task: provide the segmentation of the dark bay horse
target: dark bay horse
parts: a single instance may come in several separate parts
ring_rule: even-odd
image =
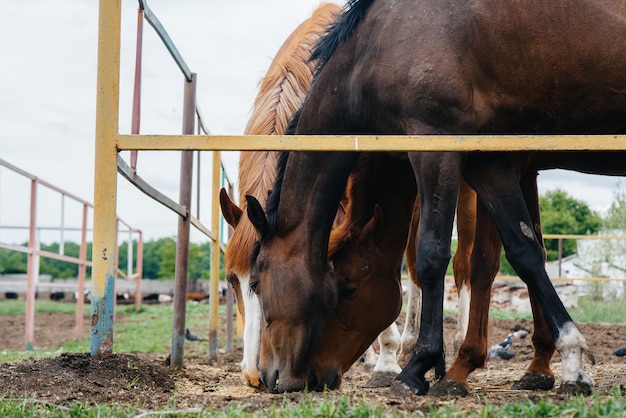
[[[383,330],[378,339],[380,351],[369,385],[373,386],[388,383],[400,370],[395,356],[400,343],[400,336],[394,321],[397,316],[400,297],[397,290],[399,278],[392,269],[387,276],[371,269],[354,273],[349,269],[372,262],[368,259],[377,255],[371,250],[381,234],[374,234],[383,221],[382,208],[375,217],[372,203],[367,214],[361,211],[362,204],[357,205],[348,202],[349,208],[345,224],[333,232],[330,245],[331,259],[336,260],[337,282],[351,297],[340,303],[325,330],[315,358],[320,359],[345,372],[377,334],[381,332],[381,324],[392,322],[388,329]],[[238,308],[244,319],[242,373],[250,386],[260,387],[259,374],[256,365],[260,349],[259,345],[261,317],[259,304],[255,294],[249,291],[250,260],[249,256],[257,234],[244,212],[246,207],[245,194],[255,195],[263,202],[272,186],[276,173],[276,163],[279,153],[271,151],[241,152],[239,164],[239,183],[241,208],[232,202],[224,190],[220,194],[220,203],[223,215],[234,231],[226,250],[225,259],[227,278],[235,291]],[[309,60],[313,45],[342,10],[339,6],[331,3],[323,3],[313,12],[312,16],[296,28],[280,48],[261,83],[251,116],[245,130],[247,135],[262,135],[283,134],[292,116],[301,105],[313,77],[313,64]],[[364,202],[364,192],[360,182],[354,182],[348,193],[354,201]],[[375,312],[367,307],[375,304],[385,314],[372,317],[353,314],[361,310]],[[373,163],[363,163],[362,174]],[[382,302],[376,298],[382,294],[388,294]],[[396,214],[387,213],[388,218],[397,218]]]
[[[470,2],[352,0],[349,9],[318,47],[319,71],[299,116],[296,134],[574,133],[620,132],[626,123],[626,49],[623,42],[607,42],[625,31],[624,14],[618,1],[528,2],[512,4],[486,0]],[[412,359],[397,380],[417,394],[429,390],[424,374],[434,367],[437,378],[444,374],[442,325],[443,279],[450,254],[450,239],[457,196],[462,176],[477,191],[483,212],[476,221],[491,222],[501,238],[509,261],[528,286],[563,363],[562,385],[584,386],[592,383],[582,364],[588,349],[584,339],[560,301],[543,268],[543,250],[536,236],[519,181],[524,170],[523,157],[512,153],[409,153],[422,205],[416,266],[424,294],[420,334]],[[292,153],[280,171],[278,186],[268,202],[267,217],[257,211],[250,216],[262,235],[252,271],[251,284],[259,296],[265,321],[264,336],[271,348],[261,355],[260,364],[263,379],[275,390],[300,390],[309,380],[304,364],[339,296],[326,252],[333,215],[347,179],[359,156],[354,153]],[[277,295],[288,295],[278,302]]]

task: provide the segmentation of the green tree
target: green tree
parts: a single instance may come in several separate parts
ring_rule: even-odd
[[[27,255],[23,253],[6,249],[0,249],[0,274],[22,274],[27,272]]]
[[[583,235],[594,234],[598,232],[602,224],[602,219],[598,213],[590,209],[584,201],[578,200],[570,196],[565,191],[558,190],[550,191],[540,197],[540,201],[542,228],[544,234],[572,234]],[[548,254],[548,260],[554,260],[558,259],[558,240],[545,240],[546,249]],[[576,240],[563,240],[563,258],[576,252]]]
[[[565,234],[584,235],[597,233],[602,225],[602,219],[598,213],[590,209],[584,201],[578,200],[570,196],[564,191],[558,189],[553,191],[549,191],[540,197],[541,224],[543,234]],[[547,261],[558,260],[558,240],[554,239],[544,239],[547,255]],[[576,253],[576,240],[562,240],[562,257]],[[512,275],[516,274],[506,259],[503,251],[501,258],[501,266],[500,271],[505,274]]]
[[[602,226],[604,230],[611,231],[619,230],[622,231],[626,229],[626,192],[618,182],[617,189],[614,193],[614,199],[611,205],[602,221]]]
[[[175,274],[176,246],[176,240],[171,237],[163,240],[162,244],[156,251],[155,255],[159,258],[158,267],[158,278],[174,278]]]
[[[171,251],[171,247],[169,250],[162,250],[163,246],[169,247],[174,239],[173,237],[168,237],[166,238],[161,238],[157,240],[151,240],[144,243],[143,262],[143,278],[150,279],[157,279],[161,277],[159,273],[161,261],[161,253]],[[174,247],[174,255],[171,257],[175,257],[175,244]],[[173,277],[173,273],[169,277]]]
[[[125,272],[127,271],[128,257],[128,242],[124,241],[119,247],[118,252],[118,265],[121,270]],[[137,240],[132,240],[132,273],[136,273],[137,261]],[[145,248],[144,251],[145,254]]]

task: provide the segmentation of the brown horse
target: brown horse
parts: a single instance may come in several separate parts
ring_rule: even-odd
[[[225,219],[233,228],[233,234],[226,249],[225,261],[228,280],[235,290],[238,309],[244,319],[243,353],[242,368],[245,379],[254,387],[260,386],[257,364],[261,318],[260,308],[255,294],[249,291],[250,255],[253,245],[257,238],[256,232],[247,217],[241,215],[246,208],[245,195],[254,195],[264,202],[270,189],[272,188],[276,173],[276,165],[279,153],[272,151],[241,152],[239,164],[239,185],[241,208],[232,203],[224,190],[220,195],[221,208]],[[323,3],[313,13],[310,18],[299,25],[285,41],[277,53],[260,85],[251,116],[244,133],[250,135],[264,135],[283,134],[291,118],[301,105],[304,97],[310,86],[313,75],[314,63],[309,62],[312,47],[341,10],[339,6],[331,3]]]
[[[350,2],[350,8],[317,49],[319,71],[299,116],[295,134],[382,133],[398,134],[477,133],[592,133],[621,131],[625,125],[626,95],[625,44],[605,42],[626,29],[619,1],[540,2],[505,4],[491,0],[459,2],[361,0]],[[424,297],[420,333],[412,359],[397,378],[401,385],[419,394],[429,390],[424,374],[433,367],[438,378],[444,373],[442,325],[443,278],[450,255],[450,237],[461,176],[476,190],[482,207],[477,214],[478,225],[494,222],[482,242],[477,235],[472,261],[481,259],[476,247],[490,242],[496,229],[512,265],[530,289],[536,319],[539,315],[563,361],[562,386],[584,387],[592,383],[582,365],[589,348],[560,301],[543,268],[544,254],[525,203],[519,175],[532,172],[523,154],[503,153],[408,153],[417,181],[421,206],[417,267]],[[256,210],[248,213],[262,235],[251,274],[251,285],[259,296],[265,321],[263,337],[271,349],[262,352],[259,363],[264,380],[275,390],[299,390],[311,379],[304,364],[310,359],[308,347],[313,346],[338,298],[332,269],[325,256],[332,217],[347,179],[359,156],[354,153],[292,153],[280,168],[277,184],[267,204],[267,218]],[[490,288],[491,281],[472,283],[472,310],[476,285]],[[492,266],[471,263],[473,269],[492,270]],[[278,305],[275,295],[289,289]],[[569,158],[557,156],[557,165]]]

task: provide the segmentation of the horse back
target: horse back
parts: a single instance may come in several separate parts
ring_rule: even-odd
[[[308,123],[298,126],[299,133],[341,133],[352,132],[419,133],[462,132],[467,133],[604,132],[618,130],[623,125],[626,102],[626,11],[617,0],[591,1],[586,0],[505,2],[494,0],[465,1],[374,1],[348,40],[339,45],[319,73],[301,115]]]

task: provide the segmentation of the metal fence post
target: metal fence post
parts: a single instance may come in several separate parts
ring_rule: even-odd
[[[26,350],[30,352],[33,348],[34,332],[35,298],[35,279],[38,274],[37,252],[36,223],[37,195],[37,180],[32,178],[31,183],[30,218],[29,227],[29,250],[27,258],[28,262],[27,267],[27,282],[26,305],[26,322],[25,326],[26,330]]]
[[[113,337],[113,313],[116,247],[117,158],[118,154],[116,143],[119,128],[118,121],[121,19],[121,0],[100,0],[99,6],[97,104],[96,111],[96,125],[94,202],[98,202],[94,208],[93,249],[92,258],[93,262],[92,283],[90,352],[94,355],[112,353]]]
[[[187,283],[188,277],[189,242],[191,218],[191,195],[193,171],[193,151],[181,151],[181,168],[179,204],[187,209],[187,216],[179,216],[176,252],[176,269],[175,278],[174,307],[171,365],[177,368],[183,367],[184,342],[185,332]],[[195,121],[196,75],[192,74],[191,81],[185,80],[185,85],[183,119],[183,134],[193,134]]]

